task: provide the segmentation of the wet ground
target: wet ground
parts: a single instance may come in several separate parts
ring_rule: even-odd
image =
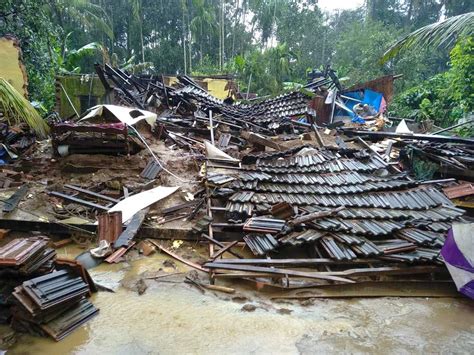
[[[208,291],[203,295],[193,286],[183,283],[184,272],[190,270],[176,262],[172,262],[165,256],[156,254],[132,262],[113,265],[102,265],[92,271],[92,275],[113,287],[115,283],[123,280],[115,293],[102,291],[93,296],[92,301],[100,310],[100,315],[59,343],[49,339],[23,335],[19,338],[16,345],[9,349],[8,354],[221,354],[303,354],[326,353],[387,353],[392,354],[417,353],[448,353],[469,354],[474,348],[474,305],[466,299],[442,298],[374,298],[334,300],[318,299],[299,301],[271,301],[268,294],[258,293],[242,285],[238,287],[235,294],[216,293]],[[137,291],[137,279],[164,273],[176,273],[168,277],[146,280],[147,289],[141,296]],[[73,248],[65,248],[61,254],[73,254],[78,251]]]

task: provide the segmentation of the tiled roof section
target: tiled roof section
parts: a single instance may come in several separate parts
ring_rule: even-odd
[[[287,221],[283,220],[274,218],[256,217],[248,220],[243,227],[244,231],[258,232],[271,233],[277,233],[282,231]]]
[[[417,248],[417,250],[409,253],[392,254],[381,257],[381,259],[390,261],[405,262],[409,263],[420,262],[432,262],[436,261],[441,263],[442,261],[439,255],[439,250],[434,249],[422,248]]]
[[[436,232],[444,232],[448,231],[451,227],[451,224],[449,223],[442,222],[438,222],[436,223],[431,223],[426,226],[429,230]]]
[[[373,242],[368,239],[365,238],[361,238],[361,239],[363,243],[359,245],[352,245],[351,247],[354,252],[359,256],[365,258],[378,256],[383,255],[383,251],[378,248]]]
[[[333,238],[328,236],[321,238],[320,243],[322,247],[330,257],[336,260],[352,260],[357,258],[356,254],[354,253],[352,249],[344,244],[337,241]]]
[[[305,185],[324,185],[335,186],[360,184],[370,182],[391,181],[404,178],[404,175],[394,175],[384,178],[362,173],[351,171],[336,173],[329,173],[319,174],[315,173],[297,174],[293,173],[272,175],[270,174],[258,172],[247,172],[249,171],[239,174],[239,179],[242,181],[255,181],[279,183]]]
[[[366,152],[359,154],[353,151],[333,151],[313,148],[302,152],[294,151],[267,153],[252,158],[252,165],[243,166],[236,174],[236,179],[227,186],[235,192],[227,199],[226,210],[229,219],[246,221],[250,217],[251,224],[246,223],[245,231],[253,233],[251,238],[245,240],[255,255],[267,255],[284,246],[308,245],[321,257],[345,262],[359,258],[372,258],[404,263],[439,261],[437,254],[444,241],[444,232],[451,226],[450,222],[460,218],[465,211],[455,207],[443,193],[435,188],[412,181],[404,174],[390,174],[384,163],[373,157],[368,157]],[[262,226],[254,223],[262,217],[254,218],[260,215],[269,215],[271,207],[278,203],[287,203],[295,209],[297,216],[329,210],[342,206],[346,207],[329,216],[318,218],[292,229],[290,224],[269,228],[264,221]],[[265,233],[271,233],[278,244],[271,243]]]
[[[419,188],[412,191],[390,192],[377,192],[361,194],[345,195],[317,195],[301,194],[279,193],[255,193],[251,196],[250,201],[256,204],[267,203],[271,205],[281,202],[286,202],[297,205],[313,205],[329,207],[336,207],[340,206],[353,207],[370,207],[392,209],[397,209],[420,210],[436,207],[445,204],[450,205],[450,202],[442,193],[435,189],[429,189]],[[244,191],[237,193],[232,196],[232,201],[240,201],[247,198],[249,192]],[[249,201],[245,199],[243,202]]]
[[[257,167],[270,167],[277,168],[300,167],[306,167],[320,164],[337,158],[337,156],[333,151],[324,150],[308,155],[296,155],[289,158],[282,158],[275,160],[261,160],[257,161]]]
[[[299,245],[305,243],[313,242],[324,236],[328,234],[326,231],[322,231],[311,229],[301,232],[293,232],[278,239],[281,244],[294,245]]]
[[[229,201],[226,206],[226,216],[229,221],[234,222],[238,222],[248,218],[251,217],[253,212],[254,208],[253,204],[248,202],[244,203],[235,202],[231,202]]]
[[[389,235],[395,231],[402,229],[404,227],[404,223],[390,221],[361,219],[351,220],[346,220],[338,218],[326,218],[322,219],[318,219],[310,224],[317,229],[338,232],[340,231],[357,235],[374,236],[385,236]]]
[[[409,228],[398,231],[395,236],[401,239],[407,240],[421,246],[438,246],[441,242],[441,247],[444,240],[444,234],[412,228]]]
[[[286,117],[296,115],[304,114],[307,109],[308,98],[304,93],[298,92],[292,92],[277,96],[277,97],[265,100],[259,103],[248,105],[241,104],[229,105],[211,95],[207,92],[199,88],[189,85],[179,89],[175,90],[173,95],[177,97],[181,97],[188,100],[190,99],[194,100],[201,105],[216,112],[220,112],[228,117],[244,117],[248,120],[250,117],[261,116]]]
[[[256,255],[264,255],[278,247],[278,241],[270,234],[264,234],[266,235],[258,234],[250,234],[243,237],[245,242],[252,252]]]
[[[232,195],[229,199],[229,201],[234,202],[238,202],[242,203],[249,202],[254,195],[256,193],[249,191],[245,191],[241,192],[238,192]]]
[[[19,266],[25,263],[30,261],[35,258],[40,256],[43,252],[48,242],[48,238],[40,237],[32,237],[30,238],[18,238],[11,241],[2,247],[0,249],[0,266]]]
[[[207,177],[207,181],[214,185],[222,185],[232,181],[236,179],[234,177],[223,174],[209,174]]]
[[[332,194],[337,195],[376,191],[393,190],[407,187],[411,187],[415,185],[414,181],[397,179],[398,180],[387,180],[385,181],[381,179],[380,181],[370,181],[359,184],[343,185],[319,185],[313,184],[309,185],[299,184],[288,184],[252,181],[244,183],[238,183],[232,186],[240,189],[267,192],[283,192],[290,193],[313,194]]]
[[[347,208],[337,213],[338,217],[350,219],[358,218],[375,219],[413,220],[428,221],[448,221],[453,220],[461,216],[465,212],[457,208],[449,206],[442,206],[426,210],[399,210],[391,209],[369,208]]]
[[[300,173],[316,173],[350,171],[370,172],[387,167],[387,165],[379,160],[374,158],[369,159],[367,162],[363,162],[356,159],[348,158],[342,158],[340,159],[327,161],[309,166],[276,167],[274,166],[248,167],[248,171],[257,171],[280,174],[293,173],[297,172]]]

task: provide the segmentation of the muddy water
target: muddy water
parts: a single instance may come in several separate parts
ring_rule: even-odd
[[[234,295],[216,295],[210,292],[203,295],[197,290],[182,282],[182,276],[178,275],[165,281],[146,280],[149,289],[141,296],[135,291],[122,287],[115,293],[100,292],[93,297],[92,301],[100,310],[100,315],[59,343],[45,338],[22,336],[17,343],[8,353],[15,354],[162,354],[234,354],[239,353],[278,354],[348,353],[471,353],[474,348],[474,309],[472,304],[465,300],[444,298],[436,299],[383,298],[352,300],[318,300],[308,305],[293,302],[277,303],[269,301],[267,297],[242,289]],[[167,257],[156,255],[127,264],[100,266],[93,272],[109,271],[124,278],[124,284],[134,284],[137,275],[162,269],[167,272],[187,271],[183,266],[176,264],[177,269],[162,263]],[[256,308],[253,312],[242,311],[243,304],[253,304]]]

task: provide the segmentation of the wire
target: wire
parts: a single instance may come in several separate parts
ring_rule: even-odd
[[[177,179],[182,182],[194,182],[193,180],[189,180],[183,179],[179,177],[167,169],[165,167],[156,156],[147,143],[143,137],[133,126],[129,125],[127,126],[132,129],[137,135],[144,144],[151,154],[155,161],[159,164],[161,168],[169,174]]]

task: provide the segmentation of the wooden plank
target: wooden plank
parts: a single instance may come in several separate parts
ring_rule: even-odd
[[[329,298],[349,298],[392,297],[453,297],[458,298],[463,296],[458,292],[454,283],[450,281],[430,281],[418,280],[414,281],[406,280],[400,281],[366,281],[354,284],[320,285],[310,286],[312,290],[293,290],[281,295],[271,297],[272,300],[285,299],[294,299]]]
[[[189,260],[185,259],[168,249],[164,247],[152,240],[148,240],[162,251],[175,259],[182,262],[183,263],[200,271],[207,272],[209,272],[209,269],[207,269],[198,264],[195,263]]]
[[[328,274],[338,276],[370,276],[391,275],[414,274],[420,274],[438,272],[447,270],[443,267],[429,265],[427,266],[416,266],[394,267],[363,268],[355,269],[350,269],[342,271],[325,272]]]
[[[241,137],[242,137],[252,143],[258,144],[264,146],[280,151],[282,151],[283,150],[281,146],[275,142],[268,139],[260,135],[251,132],[247,132],[243,131],[245,132],[241,132]]]
[[[233,241],[226,246],[222,248],[213,255],[211,257],[212,260],[214,260],[216,259],[223,254],[228,251],[237,244],[238,244],[238,241]]]
[[[413,140],[430,141],[442,143],[456,143],[470,145],[474,145],[474,139],[464,138],[449,136],[440,136],[429,134],[401,134],[393,132],[381,132],[363,131],[353,130],[349,128],[342,128],[343,133],[348,137],[357,136],[365,136],[372,140],[382,140],[385,138],[399,139],[406,140]]]
[[[201,233],[201,237],[216,245],[220,246],[222,248],[226,247],[225,246],[225,244],[203,233],[202,235]],[[230,250],[229,249],[229,253],[235,256],[240,259],[243,259],[243,257],[239,254]]]
[[[63,186],[66,188],[67,188],[92,196],[97,198],[100,199],[115,203],[117,203],[120,201],[118,200],[108,196],[85,189],[81,188],[81,187],[69,184],[67,184]]]
[[[312,220],[325,217],[330,216],[346,208],[343,206],[341,206],[334,209],[316,212],[301,216],[293,219],[289,221],[290,226],[291,225],[299,225],[308,222],[312,221]]]
[[[291,259],[256,259],[225,259],[219,260],[219,263],[231,264],[240,265],[264,265],[275,266],[288,265],[303,266],[326,265],[347,265],[368,264],[372,264],[383,263],[383,261],[376,259],[358,259],[347,261],[338,261],[333,259],[327,258],[313,258]]]
[[[52,191],[47,194],[53,195],[51,196],[59,197],[67,201],[83,205],[90,208],[94,208],[99,210],[108,211],[109,209],[108,207],[90,202],[76,197],[74,196],[69,195],[54,191]]]
[[[214,262],[210,262],[212,263],[207,263],[203,266],[213,269],[218,269],[231,270],[242,271],[259,272],[273,274],[277,274],[285,276],[290,276],[306,278],[313,279],[318,279],[338,282],[349,283],[354,283],[355,281],[345,278],[337,276],[328,275],[328,273],[318,272],[308,272],[286,269],[282,269],[266,267],[255,266],[241,265],[236,265]]]
[[[312,127],[315,133],[315,135],[317,142],[320,147],[324,147],[326,146],[318,130],[316,125],[314,124],[313,123]]]

